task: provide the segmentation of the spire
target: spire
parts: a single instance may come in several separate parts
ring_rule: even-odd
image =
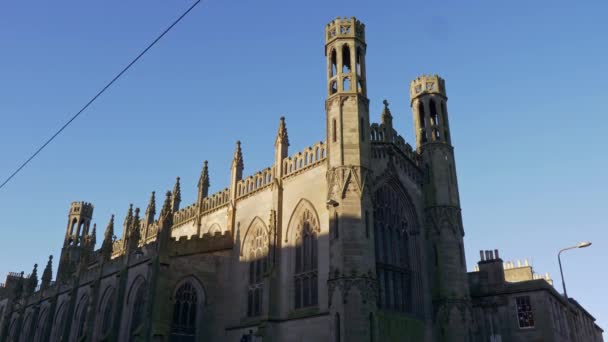
[[[49,287],[52,280],[52,261],[53,257],[54,256],[50,255],[46,266],[43,272],[41,280],[41,290],[45,289]]]
[[[173,223],[173,214],[171,202],[172,194],[170,191],[167,191],[165,201],[158,220],[159,222],[157,238],[157,250],[161,256],[162,255],[168,252],[168,248],[169,241],[171,237],[171,231]]]
[[[90,240],[91,248],[93,251],[96,243],[96,222],[93,226],[93,229],[91,234],[90,235]]]
[[[181,192],[180,181],[180,177],[176,177],[176,182],[173,189],[172,208],[173,212],[178,212],[181,201]]]
[[[33,293],[38,285],[38,281],[37,270],[38,265],[36,264],[35,264],[31,274],[30,275],[28,280],[27,289],[29,294]]]
[[[147,207],[145,215],[146,215],[146,224],[148,225],[153,223],[156,212],[155,193],[155,191],[152,191],[148,206]]]
[[[140,216],[139,218],[140,209],[136,207],[135,211],[135,215],[132,221],[132,223],[130,233],[130,238],[137,242],[138,244],[140,237]]]
[[[237,140],[236,144],[236,148],[234,154],[232,165],[232,167],[238,169],[242,170],[244,168],[242,152],[241,147],[241,142]]]
[[[275,144],[284,144],[285,146],[289,146],[289,142],[287,130],[284,116],[280,116],[280,122],[278,130]]]
[[[165,218],[171,214],[172,214],[172,208],[171,203],[172,195],[171,191],[167,191],[166,194],[166,198],[165,200],[159,216],[159,221]]]
[[[110,260],[113,248],[114,234],[114,215],[111,215],[111,218],[106,228],[104,235],[104,239],[102,244],[101,251],[102,257],[104,261]]]
[[[244,167],[243,162],[243,158],[241,148],[241,142],[237,141],[233,159],[231,167],[230,190],[230,197],[232,201],[236,200],[237,194],[237,184],[242,178],[242,174]]]
[[[133,216],[133,204],[130,204],[129,207],[127,215],[123,224],[124,230],[124,232],[127,232],[132,220]]]
[[[199,194],[199,200],[208,196],[208,191],[210,183],[209,181],[208,166],[208,161],[206,160],[205,159],[199,180],[198,184]]]

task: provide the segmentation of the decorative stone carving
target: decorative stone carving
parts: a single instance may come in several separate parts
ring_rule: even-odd
[[[373,174],[371,170],[365,168],[360,166],[341,166],[330,169],[327,173],[328,189],[328,198],[345,198],[350,186],[350,188],[357,192],[360,197],[362,197],[367,188],[367,185],[373,183],[372,178]]]
[[[425,209],[425,219],[426,223],[429,228],[427,231],[427,237],[429,233],[440,234],[447,228],[455,234],[459,233],[464,236],[463,224],[462,223],[461,211],[459,208],[450,206],[436,206]]]

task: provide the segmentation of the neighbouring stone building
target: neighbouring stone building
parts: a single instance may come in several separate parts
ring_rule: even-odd
[[[556,321],[538,301],[548,301],[569,311],[565,319],[578,319],[595,333],[599,330],[575,301],[568,302],[543,279],[507,283],[497,257],[479,262],[480,271],[467,274],[463,242],[464,233],[444,80],[437,76],[420,76],[409,84],[416,139],[415,149],[395,130],[387,101],[377,124],[371,121],[367,96],[365,26],[354,18],[337,18],[325,27],[325,54],[327,58],[326,140],[289,156],[286,121],[281,117],[274,145],[274,163],[270,166],[245,178],[241,143],[237,142],[231,167],[229,187],[210,195],[207,162],[203,164],[195,202],[182,208],[180,179],[167,194],[158,213],[154,191],[144,212],[130,206],[124,220],[122,237],[116,240],[114,215],[109,219],[100,248],[96,249],[96,227],[93,222],[93,204],[75,201],[70,208],[55,281],[52,275],[52,256],[39,279],[36,266],[30,275],[11,273],[0,289],[0,341],[339,341],[487,341],[491,339],[522,341],[533,334],[538,341],[569,341],[573,333],[544,335]],[[525,333],[509,322],[517,319],[517,305],[530,309],[538,324]]]
[[[496,251],[480,251],[481,258],[474,272],[469,272],[469,283],[475,321],[478,333],[477,340],[494,342],[509,341],[517,342],[521,341],[592,342],[601,342],[603,330],[594,322],[595,318],[572,298],[567,298],[556,291],[548,274],[542,276],[535,273],[527,261],[523,263],[503,262]]]

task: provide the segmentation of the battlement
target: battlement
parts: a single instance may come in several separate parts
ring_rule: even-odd
[[[410,97],[412,102],[416,98],[424,94],[437,94],[447,98],[445,87],[445,81],[440,76],[436,75],[422,75],[411,81],[410,86]]]
[[[326,44],[330,43],[336,39],[343,38],[356,38],[365,43],[365,25],[358,20],[354,17],[346,18],[347,17],[342,18],[338,17],[326,25]]]
[[[203,206],[202,211],[205,212],[213,210],[223,206],[230,202],[230,192],[229,188],[226,188],[209,196],[203,199]]]
[[[268,167],[248,177],[237,182],[236,189],[237,198],[243,197],[254,192],[272,184],[272,181],[274,177],[272,170],[272,168]]]
[[[419,155],[417,154],[409,143],[407,143],[403,137],[399,135],[397,131],[383,124],[373,123],[370,126],[370,141],[373,143],[392,143],[412,161],[415,165],[419,165]],[[389,133],[389,128],[391,130]]]
[[[292,175],[297,173],[302,170],[313,166],[317,164],[326,159],[326,145],[321,141],[312,146],[309,147],[304,150],[295,154],[291,157],[287,157],[283,159],[283,173],[284,177]]]
[[[223,232],[207,233],[200,236],[194,235],[190,237],[184,236],[177,238],[172,238],[171,243],[171,254],[174,256],[188,255],[202,253],[206,253],[224,250],[232,248],[233,244],[232,234],[228,231]]]
[[[94,206],[91,203],[82,201],[77,201],[79,202],[73,202],[71,203],[69,215],[79,215],[90,218],[92,217],[93,213]]]
[[[174,225],[180,225],[189,220],[194,218],[197,214],[198,210],[197,211],[198,207],[196,203],[194,203],[174,213],[173,218]]]

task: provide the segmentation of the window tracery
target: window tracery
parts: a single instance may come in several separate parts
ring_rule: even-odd
[[[374,226],[377,276],[379,288],[378,307],[382,309],[401,312],[412,312],[412,270],[410,261],[409,240],[409,226],[415,223],[415,218],[410,213],[402,196],[390,186],[385,185],[375,192],[374,205]]]
[[[171,336],[170,341],[181,342],[188,342],[196,340],[196,331],[197,315],[199,304],[199,295],[196,290],[191,281],[186,281],[177,289],[175,296],[175,300],[173,308],[173,318],[171,328]]]
[[[318,305],[318,243],[317,237],[318,229],[317,223],[310,211],[305,209],[297,226],[295,252],[294,294],[295,308],[297,309]]]
[[[253,229],[252,236],[249,242],[248,250],[249,254],[249,276],[247,310],[247,315],[250,317],[258,316],[262,314],[263,293],[263,282],[264,274],[267,270],[268,264],[268,252],[269,238],[265,227],[261,224],[257,224]]]
[[[133,298],[131,312],[131,322],[129,332],[132,337],[139,335],[140,330],[144,320],[144,311],[146,303],[146,285],[143,281],[136,285],[137,287],[133,294]]]

